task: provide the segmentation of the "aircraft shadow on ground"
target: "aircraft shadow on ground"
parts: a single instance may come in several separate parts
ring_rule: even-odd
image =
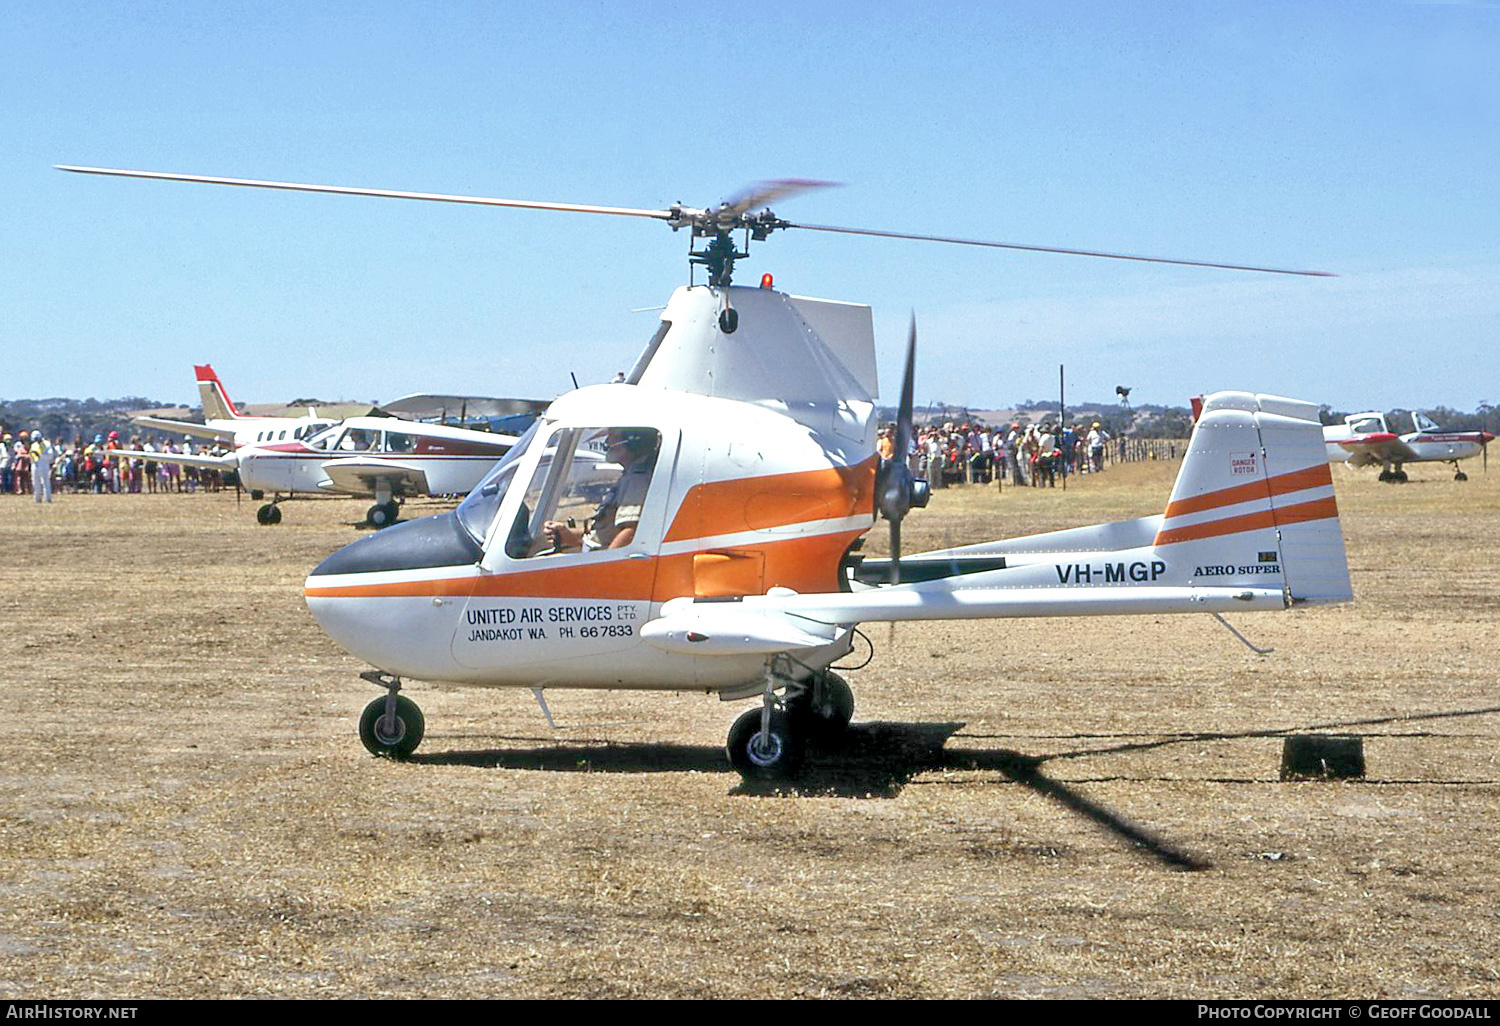
[[[1486,716],[1500,714],[1500,705],[1475,708],[1394,715],[1381,717],[1320,722],[1293,726],[1222,732],[1188,732],[1152,737],[1148,740],[1128,741],[1106,746],[1082,748],[1050,754],[1042,761],[1052,761],[1136,752],[1187,744],[1197,744],[1205,742],[1285,737],[1300,734],[1347,731],[1358,728]],[[1430,736],[1430,731],[1417,731],[1418,736]],[[986,735],[967,735],[971,738],[983,739]]]
[[[741,781],[730,794],[761,797],[895,798],[916,775],[933,770],[993,771],[1060,804],[1175,869],[1203,869],[1209,865],[1155,837],[1066,784],[1044,775],[1039,769],[1046,759],[1002,748],[950,751],[946,744],[965,724],[872,722],[852,725],[837,745],[812,747],[804,770],[794,782]],[[658,772],[732,773],[725,751],[719,747],[569,741],[536,747],[412,755],[410,762],[432,765],[454,765],[564,772],[644,773]],[[513,738],[517,741],[547,741],[541,738]]]
[[[948,766],[949,754],[944,750],[948,739],[962,727],[963,723],[873,723],[853,724],[837,743],[810,747],[804,771],[792,783],[742,784],[733,793],[755,795],[819,795],[849,797],[895,797],[917,773]],[[525,747],[412,754],[408,761],[419,764],[467,766],[565,772],[604,772],[637,773],[693,771],[732,774],[724,748],[653,743],[621,743],[590,739],[569,739],[561,742],[547,737],[514,737],[501,740],[525,743]]]

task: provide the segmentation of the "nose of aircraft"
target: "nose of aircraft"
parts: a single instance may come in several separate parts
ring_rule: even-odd
[[[397,524],[347,545],[318,565],[307,578],[304,590],[308,609],[331,640],[352,654],[398,676],[426,679],[452,679],[461,669],[452,662],[450,647],[455,618],[463,604],[435,600],[423,587],[443,585],[403,571],[429,571],[443,577],[442,568],[470,567],[481,559],[482,548],[459,523],[455,511]]]
[[[324,560],[310,574],[309,583],[320,577],[466,565],[478,562],[482,555],[482,548],[459,522],[456,510],[397,524],[349,544]]]

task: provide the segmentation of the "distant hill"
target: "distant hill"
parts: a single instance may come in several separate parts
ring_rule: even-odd
[[[5,433],[15,435],[21,430],[41,430],[44,436],[69,442],[79,439],[91,440],[94,435],[116,430],[127,438],[132,429],[130,418],[141,409],[151,407],[180,411],[181,407],[165,407],[160,403],[138,395],[106,400],[57,398],[0,400],[0,425]]]

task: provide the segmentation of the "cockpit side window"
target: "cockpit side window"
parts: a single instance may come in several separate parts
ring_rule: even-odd
[[[339,452],[364,452],[376,450],[379,443],[379,432],[362,428],[349,428],[339,440],[336,447]]]
[[[414,435],[399,432],[387,431],[385,435],[385,451],[399,454],[412,452],[415,448],[417,439]]]
[[[634,541],[662,441],[656,429],[632,427],[564,427],[554,433],[525,493],[524,504],[505,546],[507,554],[516,559],[624,548]]]
[[[1366,434],[1383,432],[1385,428],[1380,418],[1376,417],[1369,417],[1356,420],[1351,426],[1353,433],[1358,434]]]

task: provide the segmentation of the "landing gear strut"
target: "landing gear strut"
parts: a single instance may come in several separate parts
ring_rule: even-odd
[[[369,681],[387,689],[387,696],[371,701],[363,711],[359,724],[360,740],[372,754],[400,759],[409,756],[421,742],[425,729],[425,720],[416,703],[398,694],[401,686],[400,678],[378,671],[368,671],[359,675]]]
[[[746,711],[736,719],[729,732],[726,749],[731,766],[747,780],[782,780],[794,777],[802,767],[809,742],[826,743],[837,739],[847,728],[854,712],[854,696],[846,681],[830,671],[820,671],[807,681],[797,681],[769,667],[761,708]],[[777,687],[784,689],[784,696],[776,696]]]

